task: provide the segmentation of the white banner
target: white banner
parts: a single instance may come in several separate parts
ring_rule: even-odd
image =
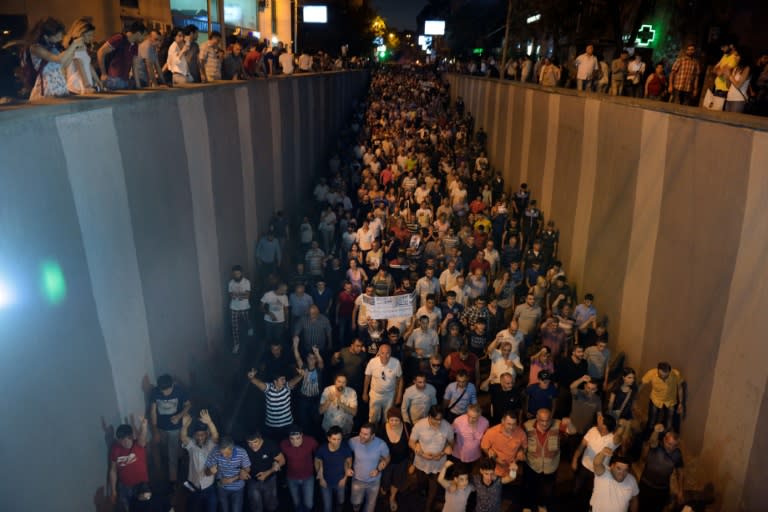
[[[378,296],[370,297],[363,295],[362,299],[366,304],[369,317],[375,319],[386,319],[408,317],[413,315],[416,302],[416,292],[409,294],[393,296],[386,296],[380,297]]]

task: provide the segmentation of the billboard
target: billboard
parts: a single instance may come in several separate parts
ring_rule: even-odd
[[[307,5],[303,7],[303,21],[306,23],[327,23],[327,6],[323,5]]]
[[[445,20],[426,20],[425,25],[424,34],[427,35],[441,36],[445,34]]]

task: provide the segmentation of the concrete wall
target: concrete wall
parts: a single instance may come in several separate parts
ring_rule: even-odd
[[[80,512],[92,509],[106,482],[106,447],[102,424],[117,426],[127,414],[144,414],[143,380],[168,371],[186,381],[195,361],[204,357],[210,347],[223,342],[228,330],[226,285],[232,263],[251,267],[256,237],[275,209],[289,207],[310,191],[312,174],[327,161],[326,148],[368,80],[364,71],[295,77],[149,93],[114,94],[105,99],[52,101],[50,105],[0,111],[0,339],[3,355],[0,359],[0,433],[0,451],[9,462],[0,468],[0,509],[11,511],[51,510]],[[49,261],[60,268],[67,288],[63,300],[48,299],[42,288],[41,264]]]
[[[594,292],[599,313],[608,315],[613,350],[626,352],[629,364],[641,373],[665,359],[681,370],[689,385],[689,411],[681,432],[688,452],[696,455],[721,497],[723,510],[768,511],[768,495],[761,487],[759,461],[768,457],[766,411],[766,344],[759,314],[768,299],[768,286],[762,276],[768,263],[768,219],[763,211],[768,200],[768,122],[744,116],[711,115],[699,109],[545,89],[451,74],[451,97],[462,96],[478,127],[484,127],[489,135],[489,157],[493,166],[501,170],[510,192],[526,181],[544,211],[545,220],[554,219],[561,230],[561,258],[580,295]]]

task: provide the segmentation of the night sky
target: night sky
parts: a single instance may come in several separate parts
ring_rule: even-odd
[[[396,28],[400,30],[409,29],[418,32],[416,24],[416,16],[427,3],[425,0],[374,0],[374,6],[378,13],[384,17],[388,25]]]

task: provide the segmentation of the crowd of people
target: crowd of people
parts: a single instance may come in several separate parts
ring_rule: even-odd
[[[593,44],[586,45],[583,53],[574,55],[561,66],[555,59],[545,56],[535,61],[528,55],[510,59],[504,66],[493,57],[460,62],[456,68],[459,72],[539,84],[546,87],[563,87],[618,96],[624,96],[689,105],[701,105],[708,109],[747,113],[768,116],[768,52],[763,52],[753,59],[746,50],[732,44],[723,45],[721,59],[708,69],[697,55],[697,47],[692,44],[685,45],[673,61],[645,62],[640,52],[620,51],[617,57],[611,60],[597,53]],[[707,89],[716,98],[723,98],[714,102],[704,101]]]
[[[355,57],[347,58],[343,49],[337,59],[321,51],[313,55],[306,51],[297,56],[281,42],[272,44],[267,40],[232,37],[225,43],[221,33],[214,31],[207,35],[207,41],[198,44],[199,35],[197,26],[175,27],[167,33],[148,28],[140,21],[132,22],[125,31],[113,35],[99,45],[94,40],[96,28],[87,18],[79,18],[68,28],[60,21],[49,17],[41,20],[31,29],[20,55],[20,62],[25,90],[32,102],[45,98],[90,94],[104,91],[201,83],[224,80],[242,80],[301,72],[336,70],[362,66],[364,62]]]
[[[368,97],[355,105],[350,124],[341,133],[326,174],[317,180],[308,214],[294,224],[286,213],[277,211],[257,246],[253,283],[234,265],[228,287],[232,331],[231,358],[242,370],[237,378],[250,394],[232,413],[243,425],[244,435],[237,439],[220,434],[208,409],[201,410],[171,376],[161,376],[150,399],[150,417],[133,426],[119,426],[110,457],[111,495],[132,511],[149,502],[146,445],[165,460],[168,480],[185,486],[187,510],[234,512],[288,510],[285,488],[294,511],[388,510],[461,511],[535,510],[662,511],[667,504],[683,502],[683,464],[678,434],[685,403],[685,386],[680,372],[664,361],[640,375],[615,356],[608,330],[597,308],[600,298],[588,293],[577,295],[559,258],[560,231],[538,206],[534,192],[524,182],[511,191],[485,154],[486,136],[460,101],[451,104],[447,83],[427,69],[403,71],[393,67],[373,74]],[[378,307],[394,298],[412,307],[402,316],[387,315]],[[187,475],[176,470],[182,448],[189,456]],[[650,402],[637,400],[641,386],[650,386]],[[239,414],[259,407],[264,414]]]

